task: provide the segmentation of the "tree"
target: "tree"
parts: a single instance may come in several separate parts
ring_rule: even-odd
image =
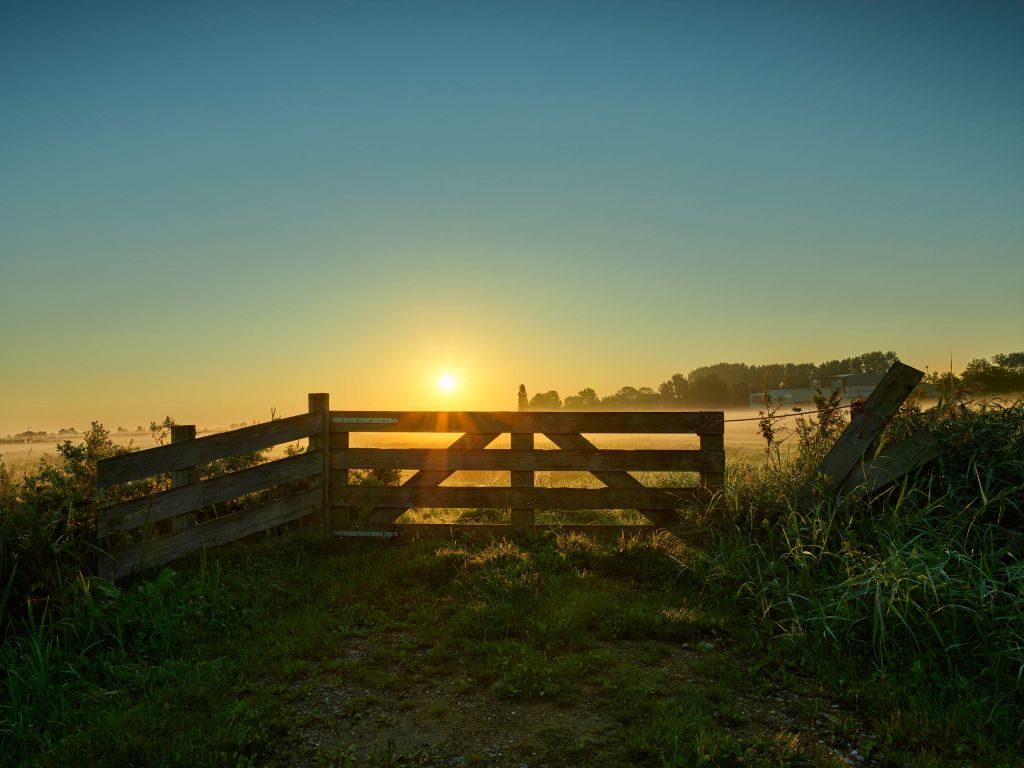
[[[556,390],[552,390],[547,392],[537,393],[529,400],[529,408],[532,410],[556,410],[561,408],[562,404],[561,398]]]
[[[973,386],[987,392],[996,393],[1006,393],[1024,389],[1024,366],[1019,367],[1015,364],[1020,353],[1013,353],[1009,355],[996,355],[990,360],[981,358],[972,360],[966,365],[961,379],[965,385]],[[1011,365],[1005,365],[1008,361]]]
[[[723,379],[714,373],[697,376],[690,383],[690,402],[697,405],[723,405],[729,403],[729,387]]]
[[[992,362],[999,366],[1009,369],[1016,372],[1024,373],[1024,352],[1016,352],[1012,353],[996,354],[991,358]]]
[[[689,390],[689,384],[686,377],[682,373],[677,373],[672,375],[670,379],[662,383],[658,388],[659,393],[670,400],[681,401],[685,400]]]
[[[602,404],[615,405],[626,405],[635,403],[640,397],[640,392],[637,388],[630,386],[623,386],[616,393],[602,399]]]
[[[526,388],[524,384],[520,384],[518,391],[518,411],[524,411],[528,409],[528,397]]]
[[[564,407],[567,409],[581,410],[582,409],[591,409],[596,407],[601,403],[596,391],[591,388],[583,388],[578,394],[567,396],[564,402]]]

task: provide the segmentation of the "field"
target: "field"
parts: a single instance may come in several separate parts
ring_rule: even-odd
[[[730,452],[727,488],[715,507],[690,509],[680,535],[595,540],[581,535],[391,544],[349,540],[325,543],[301,531],[261,535],[118,586],[77,572],[88,550],[88,528],[75,526],[76,497],[91,487],[87,456],[67,456],[29,489],[10,475],[1,485],[5,574],[0,751],[12,765],[607,766],[1013,766],[1022,764],[1024,615],[1019,547],[1024,495],[1024,402],[905,410],[889,430],[892,435],[927,423],[942,441],[942,461],[874,502],[839,497],[804,510],[788,502],[807,469],[798,444],[766,461],[755,443]]]

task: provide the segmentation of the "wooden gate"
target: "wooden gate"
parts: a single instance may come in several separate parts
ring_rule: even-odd
[[[395,525],[399,517],[410,507],[511,509],[511,523],[492,526],[465,526],[490,532],[535,529],[534,510],[638,509],[656,526],[672,525],[678,507],[687,501],[706,500],[724,482],[723,412],[398,412],[330,411],[327,394],[310,394],[308,413],[196,439],[194,426],[176,427],[170,444],[102,460],[97,466],[97,485],[100,489],[153,476],[170,475],[170,489],[97,510],[101,575],[116,578],[169,562],[203,548],[225,543],[292,521],[319,521],[324,535],[394,535],[403,530],[424,533],[425,527],[446,533],[453,527]],[[201,481],[198,467],[205,463],[307,438],[306,452]],[[699,449],[599,449],[586,434],[699,434]],[[447,448],[351,448],[350,434],[364,432],[417,433],[461,433]],[[605,485],[600,488],[536,487],[535,472],[588,471]],[[441,485],[458,470],[509,471],[509,487],[462,487]],[[351,469],[415,470],[400,487],[351,484]],[[676,487],[647,487],[629,472],[696,472],[696,484]],[[220,515],[215,505],[259,492],[266,498],[261,503]],[[503,432],[512,435],[509,449],[488,448]],[[537,449],[534,436],[543,434],[557,449]]]
[[[535,509],[637,509],[656,525],[669,525],[676,521],[675,509],[684,502],[705,499],[722,484],[724,473],[723,412],[330,412],[330,478],[329,501],[332,531],[354,535],[366,530],[397,530],[393,524],[409,508],[494,508],[511,510],[511,524],[491,528],[534,528]],[[584,434],[699,434],[700,449],[600,449]],[[463,433],[446,448],[349,448],[351,434],[363,432],[420,433]],[[601,488],[536,487],[535,472],[590,472],[605,485]],[[459,470],[510,472],[511,484],[506,487],[462,487],[441,485]],[[416,470],[400,487],[349,484],[349,471],[353,469]],[[652,472],[695,472],[700,482],[680,487],[647,487],[629,471]],[[504,432],[512,436],[509,449],[488,448]],[[559,450],[537,449],[534,438],[540,433]]]

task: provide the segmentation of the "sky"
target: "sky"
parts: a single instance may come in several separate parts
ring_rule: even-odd
[[[133,426],[170,415],[182,423],[225,424],[305,411],[307,392],[329,391],[333,409],[514,409],[517,385],[569,394],[587,386],[607,395],[625,385],[655,387],[674,373],[717,362],[818,361],[891,348],[910,365],[940,369],[1024,346],[1024,3],[910,2],[588,3],[475,2],[15,3],[0,0],[0,433],[103,423]],[[445,371],[459,380],[449,394],[436,386]]]

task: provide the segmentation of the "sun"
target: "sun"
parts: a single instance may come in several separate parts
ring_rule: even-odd
[[[458,382],[454,374],[448,372],[441,374],[437,381],[437,385],[440,390],[444,392],[451,392],[455,390]]]

